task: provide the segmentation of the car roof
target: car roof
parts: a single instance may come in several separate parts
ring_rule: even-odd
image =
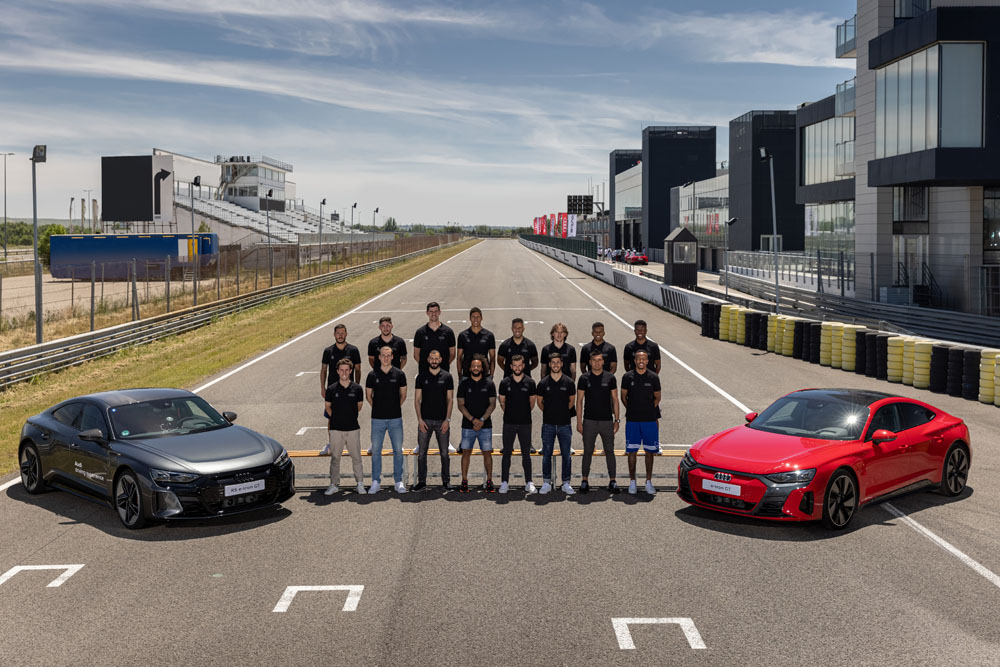
[[[792,392],[790,395],[822,399],[823,398],[833,399],[860,405],[867,406],[885,399],[904,398],[896,395],[872,390],[846,388],[848,389],[809,389]]]
[[[101,392],[80,396],[70,400],[82,400],[86,399],[102,403],[107,407],[111,407],[152,400],[174,398],[193,395],[189,391],[173,388],[134,388]]]

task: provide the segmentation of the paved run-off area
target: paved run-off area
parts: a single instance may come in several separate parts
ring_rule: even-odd
[[[966,419],[973,437],[973,466],[968,489],[957,500],[923,492],[862,510],[846,533],[830,534],[817,525],[786,525],[732,518],[690,508],[664,487],[655,497],[606,494],[523,496],[520,479],[509,496],[430,492],[332,497],[305,487],[281,509],[221,521],[159,525],[136,533],[124,530],[111,510],[57,492],[29,498],[17,482],[0,492],[0,664],[373,664],[864,664],[997,664],[1000,660],[1000,587],[988,575],[1000,572],[1000,482],[996,408],[882,382],[700,337],[698,327],[508,241],[483,242],[342,318],[363,354],[381,313],[392,315],[396,333],[408,340],[425,320],[424,303],[439,300],[445,321],[457,331],[465,328],[469,306],[479,305],[498,342],[508,336],[511,317],[524,317],[528,336],[541,348],[554,321],[564,321],[576,346],[588,340],[591,321],[601,320],[620,354],[637,317],[649,321],[649,336],[682,361],[664,357],[661,442],[682,445],[743,420],[741,404],[758,411],[786,392],[803,387],[867,387],[919,397]],[[318,449],[323,425],[318,375],[321,350],[332,342],[333,323],[200,390],[217,408],[239,412],[239,422],[277,438],[290,449]],[[301,486],[321,487],[328,459],[297,459]],[[49,586],[64,570],[11,571],[12,567],[83,564],[58,586]],[[415,445],[415,418],[410,398],[404,407],[406,447]],[[287,590],[289,586],[364,586],[359,590]],[[675,623],[630,625],[612,619],[671,619]],[[677,459],[657,459],[658,473],[672,473]],[[391,480],[391,457],[384,459],[383,482]],[[595,457],[595,472],[605,472],[601,457]],[[535,483],[540,482],[540,460],[535,458]]]

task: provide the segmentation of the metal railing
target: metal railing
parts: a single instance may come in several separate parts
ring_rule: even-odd
[[[798,253],[778,253],[778,277],[781,284],[821,292],[835,292],[840,294],[853,296],[855,292],[855,258],[853,253],[843,253],[818,252],[814,254]],[[769,252],[728,251],[729,272],[739,275],[765,279],[773,282],[775,269],[774,264],[774,254]]]
[[[857,17],[856,15],[837,26],[835,54],[837,58],[846,57],[851,57],[847,54],[852,54],[856,49],[856,23]]]
[[[577,254],[592,259],[597,259],[597,244],[589,240],[577,238],[566,238],[527,234],[519,236],[524,240],[556,248]]]

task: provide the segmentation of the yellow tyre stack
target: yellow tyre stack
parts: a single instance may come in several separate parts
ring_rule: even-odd
[[[736,335],[735,342],[741,345],[745,344],[747,335],[746,326],[746,314],[750,309],[740,307],[736,312]]]
[[[795,324],[798,318],[792,317],[786,317],[784,323],[784,331],[782,341],[782,355],[788,357],[793,357],[794,351],[794,342]]]
[[[767,350],[771,352],[775,351],[777,320],[778,316],[774,314],[768,314],[767,337]]]
[[[831,327],[831,367],[839,369],[842,368],[842,352],[844,323],[834,322]]]
[[[859,325],[844,324],[841,339],[841,369],[852,372],[856,370],[856,332],[866,327]]]
[[[917,340],[914,345],[913,368],[913,381],[912,383],[915,388],[926,389],[930,388],[930,372],[933,343],[925,340]]]
[[[823,322],[821,326],[820,353],[820,365],[830,367],[832,360],[832,340],[833,322]]]
[[[903,365],[902,384],[912,386],[914,381],[914,347],[917,339],[912,337],[908,337],[904,339],[903,352]]]
[[[732,306],[729,313],[729,334],[728,341],[733,343],[737,342],[739,323],[741,319],[741,311],[743,309],[738,306]]]
[[[996,399],[996,381],[997,355],[1000,354],[1000,350],[994,349],[984,349],[981,353],[979,401],[983,403],[995,403]]]
[[[734,306],[730,304],[722,304],[720,313],[719,336],[719,340],[725,341],[729,341],[729,336],[731,312]]]
[[[785,322],[788,317],[779,315],[776,320],[775,327],[775,343],[774,352],[777,354],[783,354],[784,345]]]
[[[894,336],[887,339],[887,381],[895,383],[901,383],[903,376],[904,337],[898,336]]]
[[[994,405],[1000,407],[1000,391],[996,391],[996,387],[1000,385],[1000,360],[999,358],[995,366],[994,384],[995,388],[994,401]]]

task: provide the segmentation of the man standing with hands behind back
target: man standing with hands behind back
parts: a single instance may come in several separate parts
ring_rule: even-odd
[[[327,447],[331,449],[330,484],[324,493],[329,496],[339,492],[340,463],[343,450],[347,449],[352,461],[358,494],[364,494],[363,475],[360,440],[360,428],[358,417],[364,401],[364,391],[358,383],[350,381],[354,370],[354,363],[349,358],[340,358],[335,367],[339,380],[329,385],[325,393],[325,407],[328,417],[328,433],[329,443]]]
[[[472,360],[476,354],[482,355],[486,361],[483,368],[483,375],[492,377],[495,368],[496,354],[496,344],[494,334],[482,326],[483,315],[481,309],[477,307],[472,307],[469,314],[470,326],[459,334],[457,340],[457,356],[459,373],[462,378],[468,377]]]
[[[454,385],[452,377],[448,371],[441,369],[441,353],[436,349],[432,349],[427,354],[428,369],[419,373],[416,378],[414,403],[418,424],[418,482],[411,490],[419,491],[426,487],[427,467],[427,454],[432,434],[436,436],[441,462],[442,489],[448,491],[450,483],[449,435],[453,401]]]
[[[472,357],[469,367],[469,376],[462,380],[459,386],[457,400],[459,411],[463,414],[461,443],[462,457],[462,482],[459,491],[466,494],[469,490],[468,483],[468,473],[472,450],[477,440],[484,459],[484,465],[487,478],[485,489],[487,493],[495,492],[492,477],[492,425],[491,414],[495,410],[497,401],[496,388],[491,378],[485,374],[486,359],[478,354]]]
[[[401,407],[406,398],[407,384],[405,373],[393,365],[393,348],[387,345],[379,350],[380,365],[369,372],[366,381],[366,397],[372,409],[371,422],[372,483],[368,494],[376,494],[380,488],[382,461],[381,451],[386,433],[388,433],[393,453],[393,474],[396,493],[403,493],[407,491],[402,481],[403,469],[403,427]]]
[[[645,491],[654,495],[655,489],[652,483],[652,473],[654,457],[660,450],[658,435],[658,422],[660,415],[661,386],[658,376],[647,368],[648,356],[645,350],[638,350],[634,357],[635,368],[625,374],[621,384],[621,400],[626,409],[626,449],[630,478],[629,493],[634,495],[637,491],[636,478],[637,455],[640,448],[645,451],[646,471]]]
[[[337,365],[340,359],[347,358],[353,363],[353,382],[360,385],[361,377],[361,360],[359,348],[347,342],[347,326],[339,322],[334,329],[335,343],[323,350],[320,374],[321,392],[325,400],[327,387],[338,381]],[[325,444],[319,455],[325,455],[330,453],[330,444]],[[330,416],[328,410],[325,415],[329,420]]]

